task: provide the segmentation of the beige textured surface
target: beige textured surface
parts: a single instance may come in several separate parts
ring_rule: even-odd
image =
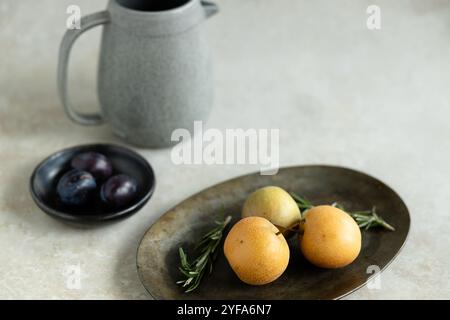
[[[349,298],[450,298],[449,212],[446,206],[449,194],[450,118],[450,3],[446,1],[377,1],[382,11],[382,30],[374,32],[365,28],[366,10],[371,1],[226,0],[221,2],[222,13],[208,22],[210,39],[216,58],[217,91],[215,107],[209,126],[223,128],[281,128],[280,160],[282,165],[325,163],[352,167],[376,176],[396,189],[408,205],[412,215],[412,229],[409,241],[401,255],[383,274],[381,290],[361,289]],[[105,1],[2,0],[0,7],[0,298],[101,298],[148,298],[137,277],[135,266],[135,252],[138,240],[150,224],[168,209],[184,198],[214,183],[245,173],[258,170],[256,166],[176,166],[171,164],[169,150],[139,150],[155,167],[158,184],[153,198],[141,212],[127,220],[104,228],[83,230],[71,228],[46,216],[33,203],[28,192],[28,179],[34,166],[47,155],[61,148],[85,142],[118,142],[107,127],[85,128],[72,124],[66,118],[57,99],[55,80],[57,49],[65,27],[67,4],[79,4],[84,14],[105,8]],[[98,29],[82,38],[73,53],[72,88],[74,99],[84,109],[96,109],[95,75],[99,33]],[[81,264],[81,290],[69,290],[63,268],[75,264]]]

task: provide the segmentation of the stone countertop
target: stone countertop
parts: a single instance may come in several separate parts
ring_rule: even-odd
[[[280,128],[280,161],[282,166],[308,164],[331,164],[355,168],[377,177],[391,186],[402,196],[411,211],[412,227],[408,242],[399,256],[382,274],[381,289],[371,290],[366,287],[350,295],[348,299],[450,298],[450,232],[449,210],[443,207],[450,195],[450,121],[450,2],[436,0],[376,1],[381,8],[381,30],[371,31],[366,28],[366,9],[373,1],[226,0],[220,1],[221,13],[208,22],[208,36],[215,56],[216,76],[216,102],[208,126],[216,128]],[[177,166],[170,161],[170,150],[137,150],[154,165],[158,184],[153,198],[139,213],[122,222],[96,229],[77,229],[58,222],[44,214],[34,204],[28,192],[28,179],[36,164],[51,153],[65,147],[88,142],[120,142],[106,126],[85,128],[71,123],[64,114],[57,97],[55,80],[58,47],[65,28],[67,5],[78,4],[84,14],[104,9],[106,1],[68,0],[15,1],[3,0],[0,4],[0,235],[0,298],[51,299],[144,299],[149,298],[138,279],[135,264],[137,243],[147,228],[164,212],[188,196],[218,182],[259,169],[255,166]],[[96,30],[82,37],[72,54],[71,89],[74,100],[83,109],[96,109],[95,77],[100,31]],[[81,281],[80,290],[70,289],[66,272],[73,266],[79,266]]]

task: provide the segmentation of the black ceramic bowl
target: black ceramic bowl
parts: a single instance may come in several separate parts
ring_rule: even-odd
[[[30,188],[31,194],[38,207],[51,216],[57,218],[76,223],[91,223],[102,222],[126,217],[135,213],[145,205],[152,195],[155,185],[155,178],[153,170],[149,163],[141,156],[132,150],[117,145],[105,144],[93,144],[91,145],[82,145],[62,150],[50,156],[39,164],[34,171],[30,180]],[[91,151],[98,152],[109,158],[113,165],[114,170],[113,174],[121,173],[126,174],[136,179],[138,186],[138,193],[134,201],[130,204],[124,207],[118,208],[114,208],[98,200],[88,205],[81,207],[64,205],[60,200],[56,192],[56,186],[61,176],[70,169],[70,160],[78,154]]]

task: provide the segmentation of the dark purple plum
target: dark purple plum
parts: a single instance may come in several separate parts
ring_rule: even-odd
[[[93,176],[89,172],[73,169],[68,172],[62,176],[57,185],[57,193],[60,199],[64,204],[71,205],[83,205],[87,204],[90,200],[94,198],[96,191],[97,184]]]
[[[112,175],[113,169],[112,163],[110,161],[107,157],[100,153],[94,152],[86,152],[77,155],[73,158],[71,162],[71,166],[75,169],[86,171],[92,174],[96,179],[105,180],[109,178]]]
[[[101,190],[101,199],[105,202],[109,204],[114,206],[119,207],[129,204],[136,196],[137,192],[137,184],[136,180],[124,174],[120,174],[114,176],[110,178],[102,185]]]

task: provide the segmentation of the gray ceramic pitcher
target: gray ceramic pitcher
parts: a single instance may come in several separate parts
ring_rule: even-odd
[[[58,90],[64,109],[71,120],[84,125],[97,125],[106,120],[111,126],[114,132],[128,142],[138,146],[154,148],[172,146],[171,135],[176,128],[184,128],[192,130],[194,120],[205,120],[212,106],[213,94],[212,68],[210,54],[205,37],[204,20],[218,11],[215,4],[198,0],[110,0],[107,10],[86,16],[81,19],[81,29],[68,30],[63,39],[60,49],[58,71]],[[104,25],[103,30],[98,75],[98,94],[102,112],[96,114],[81,114],[74,109],[68,97],[67,74],[70,51],[75,40],[84,32],[98,25]]]

